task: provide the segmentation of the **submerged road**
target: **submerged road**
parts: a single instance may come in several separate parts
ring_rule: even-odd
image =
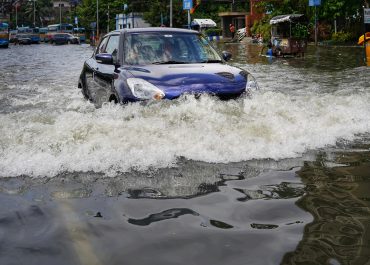
[[[363,66],[362,49],[350,47],[310,47],[304,58],[270,59],[259,55],[260,46],[247,44],[215,44],[219,50],[229,50],[234,54],[232,64],[248,70],[255,76],[261,88],[249,99],[234,101],[219,101],[212,97],[188,98],[145,105],[133,104],[122,106],[109,104],[98,109],[84,99],[76,84],[83,62],[93,53],[89,45],[73,45],[57,46],[40,44],[28,46],[13,46],[1,52],[0,73],[0,264],[200,264],[358,264],[369,262],[370,182],[370,68]]]

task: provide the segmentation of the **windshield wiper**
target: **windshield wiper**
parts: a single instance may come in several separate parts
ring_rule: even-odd
[[[180,61],[168,60],[170,61],[159,61],[151,63],[153,64],[157,64],[155,65],[164,64],[185,64],[188,62]]]

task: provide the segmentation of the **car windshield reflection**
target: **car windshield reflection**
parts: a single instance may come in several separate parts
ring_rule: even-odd
[[[170,33],[166,32],[162,33],[146,32],[148,33],[131,33],[126,36],[124,44],[124,55],[125,53],[124,63],[128,65],[169,64],[211,63],[222,62],[221,58],[215,50],[211,46],[207,40],[200,35],[196,34],[182,33]]]

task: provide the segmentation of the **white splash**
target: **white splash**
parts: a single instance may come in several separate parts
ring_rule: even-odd
[[[324,71],[299,66],[300,61],[277,61],[271,65],[261,64],[241,64],[255,76],[262,90],[254,95],[253,100],[235,101],[221,101],[204,96],[197,100],[193,98],[159,102],[147,105],[135,104],[124,106],[107,105],[99,110],[83,99],[80,91],[76,89],[78,77],[84,60],[91,56],[92,50],[85,47],[68,45],[60,57],[60,47],[44,45],[41,53],[35,53],[39,48],[25,49],[14,46],[12,55],[8,55],[9,60],[0,61],[4,82],[0,84],[0,177],[27,175],[33,177],[52,177],[64,172],[96,171],[113,177],[119,172],[162,168],[174,165],[179,157],[208,162],[227,162],[269,158],[280,159],[300,156],[308,150],[334,145],[341,139],[352,140],[361,133],[370,134],[370,75],[369,68],[363,67],[344,70]]]
[[[279,159],[299,156],[305,151],[335,144],[339,138],[353,140],[356,134],[370,132],[370,93],[365,91],[352,94],[348,93],[318,94],[314,92],[297,95],[290,95],[276,91],[266,91],[255,94],[253,100],[235,101],[220,101],[214,98],[204,96],[198,100],[191,97],[172,101],[163,101],[144,106],[140,104],[130,104],[126,106],[107,105],[100,109],[95,109],[93,105],[83,100],[78,90],[73,89],[56,92],[53,98],[43,97],[45,88],[38,88],[39,95],[32,99],[16,98],[12,105],[27,104],[37,104],[38,108],[0,115],[1,132],[0,147],[0,173],[1,177],[24,175],[35,177],[44,176],[54,176],[62,172],[87,171],[102,172],[112,177],[119,172],[167,167],[175,164],[178,157],[208,162],[232,162],[266,158]]]

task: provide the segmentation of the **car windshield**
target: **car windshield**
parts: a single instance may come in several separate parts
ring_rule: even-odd
[[[205,38],[198,34],[193,33],[163,32],[141,32],[127,34],[124,43],[124,60],[125,64],[132,65],[163,64],[176,64],[199,63],[206,63],[221,62],[221,58]]]

